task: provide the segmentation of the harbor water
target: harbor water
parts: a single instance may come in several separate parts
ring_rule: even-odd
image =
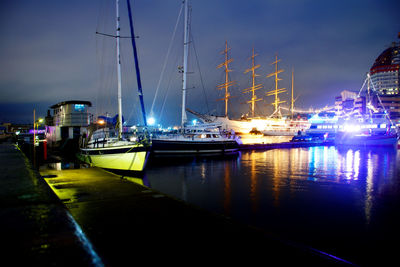
[[[155,189],[213,212],[226,215],[240,222],[260,228],[277,237],[316,249],[362,266],[385,266],[396,259],[399,247],[398,242],[400,235],[400,154],[396,148],[366,148],[322,146],[304,148],[276,149],[261,151],[242,151],[236,155],[212,157],[177,158],[152,158],[145,173],[144,183]]]

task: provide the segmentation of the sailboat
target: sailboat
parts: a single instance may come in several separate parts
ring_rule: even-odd
[[[183,77],[182,81],[182,100],[181,123],[181,132],[177,134],[165,135],[156,136],[152,138],[152,152],[156,155],[163,155],[172,154],[176,155],[199,154],[231,153],[239,150],[239,141],[234,135],[224,134],[220,132],[220,124],[200,124],[196,126],[187,126],[186,105],[187,76],[187,72],[189,45],[189,26],[188,1],[186,0],[183,3],[185,12],[184,29],[183,67],[182,72]]]
[[[117,123],[115,128],[109,124],[105,124],[90,131],[88,136],[84,137],[82,143],[83,145],[80,149],[82,159],[93,166],[107,169],[116,170],[133,171],[140,172],[144,170],[149,150],[149,145],[146,139],[139,141],[133,136],[124,136],[123,130],[122,111],[121,65],[120,56],[120,27],[119,0],[116,0],[116,35],[111,37],[116,37],[117,47],[117,73],[118,107]],[[138,87],[144,122],[146,126],[146,118],[143,101],[143,96],[141,86],[139,69],[132,21],[131,17],[130,4],[128,0],[128,8],[130,20],[132,45],[135,58],[135,63]]]

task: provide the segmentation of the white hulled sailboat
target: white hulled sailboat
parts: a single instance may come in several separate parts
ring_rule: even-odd
[[[123,136],[122,114],[121,75],[120,44],[120,27],[119,4],[119,0],[116,0],[116,35],[117,47],[117,65],[118,97],[118,120],[116,126],[117,129],[110,128],[106,123],[106,126],[89,133],[89,136],[83,140],[83,146],[80,150],[82,159],[94,166],[112,170],[143,171],[149,151],[149,147],[148,143],[144,141],[140,142],[136,141],[134,137],[129,138]],[[134,51],[137,79],[138,83],[139,95],[142,98],[140,79],[140,74],[138,68],[136,49],[133,31],[133,26],[131,23],[131,37]],[[144,106],[142,105],[143,116],[146,124]],[[128,7],[130,13],[130,6],[128,1]],[[141,98],[141,104],[144,100]]]
[[[173,154],[177,155],[192,154],[202,154],[229,153],[237,151],[239,148],[238,140],[233,136],[228,136],[220,133],[219,125],[211,124],[205,124],[192,127],[186,126],[187,119],[186,110],[187,71],[189,46],[189,25],[188,2],[187,0],[183,1],[185,13],[184,30],[184,48],[183,59],[182,100],[181,123],[181,132],[178,134],[165,135],[157,136],[152,138],[152,152],[155,154]]]

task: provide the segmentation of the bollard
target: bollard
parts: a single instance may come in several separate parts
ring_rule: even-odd
[[[43,140],[43,159],[46,160],[47,160],[47,140]]]

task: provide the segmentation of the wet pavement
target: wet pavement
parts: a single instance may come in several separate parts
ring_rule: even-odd
[[[0,150],[0,226],[2,247],[1,252],[1,260],[5,265],[12,266],[70,266],[74,264],[89,266],[93,264],[93,258],[77,233],[77,228],[65,207],[51,191],[43,179],[39,178],[38,173],[33,170],[27,158],[11,143],[0,143]]]
[[[244,263],[248,265],[286,266],[290,264],[313,266],[334,266],[344,264],[344,262],[318,251],[278,238],[272,234],[234,222],[230,219],[198,208],[137,183],[130,178],[120,176],[95,168],[53,170],[45,168],[40,170],[40,175],[31,168],[29,163],[19,150],[10,144],[0,144],[1,198],[1,229],[10,259],[21,261],[30,265],[59,266],[75,264],[81,266],[124,266],[144,263],[153,265],[158,264],[190,265],[207,264],[230,264]]]

